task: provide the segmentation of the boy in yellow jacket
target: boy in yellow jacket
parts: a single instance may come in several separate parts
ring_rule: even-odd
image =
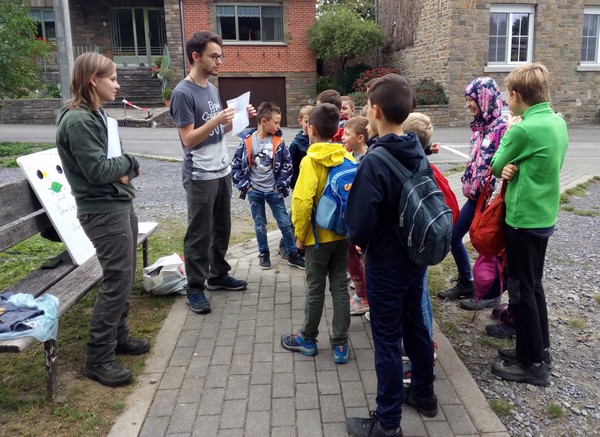
[[[318,241],[318,249],[315,245],[312,217],[313,210],[324,191],[330,168],[341,164],[345,158],[355,161],[341,144],[330,143],[338,128],[340,113],[337,107],[328,103],[318,104],[310,113],[308,132],[311,145],[300,165],[300,171],[292,197],[292,218],[295,231],[297,249],[305,249],[305,271],[307,286],[305,305],[305,316],[302,328],[295,334],[281,336],[281,344],[284,349],[297,352],[311,357],[318,353],[317,343],[318,329],[324,305],[326,281],[329,277],[333,306],[332,334],[330,338],[334,362],[338,364],[348,363],[348,329],[350,324],[349,299],[346,276],[348,258],[347,241],[345,236],[340,236],[315,224],[315,231]]]

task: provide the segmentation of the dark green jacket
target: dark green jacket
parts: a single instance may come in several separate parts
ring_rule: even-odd
[[[102,116],[86,107],[70,109],[63,107],[57,117],[56,144],[66,177],[71,187],[72,193],[76,200],[78,213],[106,213],[125,209],[132,205],[132,200],[135,196],[135,189],[131,182],[126,186],[116,181],[123,176],[127,175],[131,181],[137,174],[139,163],[134,156],[123,153],[118,157],[107,159],[108,132]]]

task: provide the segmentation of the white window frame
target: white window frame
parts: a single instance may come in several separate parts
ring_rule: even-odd
[[[44,15],[47,13],[51,13],[53,18],[52,22],[55,23],[54,12],[52,8],[30,8],[30,17],[36,21],[36,22],[41,23],[42,34],[41,37],[45,40],[52,41],[56,40],[56,37],[48,38],[45,23],[50,21],[46,20]],[[37,17],[33,17],[33,13],[39,13],[41,20],[40,22]]]
[[[594,7],[584,7],[584,19],[586,15],[594,15],[598,16],[599,21],[595,37],[596,39],[596,47],[595,60],[589,61],[581,59],[579,64],[577,67],[577,71],[600,71],[600,6]],[[585,36],[582,28],[582,52],[583,50]]]
[[[510,71],[519,66],[533,61],[534,32],[535,14],[535,5],[514,5],[505,4],[501,5],[492,5],[490,8],[490,20],[493,13],[504,13],[509,14],[509,18],[508,23],[512,23],[512,18],[513,14],[530,14],[528,32],[527,59],[524,61],[511,61],[510,57],[512,49],[512,26],[508,24],[508,33],[506,36],[506,59],[503,61],[490,61],[488,56],[487,66],[484,69],[485,72],[499,72]],[[489,39],[491,36],[488,30],[488,51],[489,49]]]
[[[284,21],[284,8],[283,3],[249,3],[221,2],[215,4],[215,17],[217,32],[222,38],[223,36],[220,26],[219,15],[217,15],[218,7],[222,6],[235,8],[235,27],[236,39],[227,39],[223,38],[223,42],[226,46],[228,44],[245,45],[285,45],[284,36],[285,38]],[[260,19],[261,39],[253,40],[243,40],[239,39],[239,21],[238,8],[241,7],[260,7]],[[264,7],[276,7],[280,9],[281,25],[281,38],[274,40],[262,40],[263,36],[262,34],[264,30],[263,21],[264,15],[262,9]]]

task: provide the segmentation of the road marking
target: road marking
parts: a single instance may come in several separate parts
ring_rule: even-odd
[[[468,159],[469,157],[469,155],[462,153],[455,149],[455,148],[443,145],[440,146],[440,147],[464,158]]]

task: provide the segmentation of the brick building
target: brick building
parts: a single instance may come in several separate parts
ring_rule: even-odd
[[[220,34],[224,40],[223,52],[226,60],[216,81],[223,101],[251,90],[251,103],[256,106],[265,99],[275,101],[282,109],[282,125],[286,127],[288,118],[294,125],[299,108],[316,94],[316,58],[308,46],[308,30],[315,20],[315,0],[264,0],[258,1],[236,0],[98,0],[93,2],[85,0],[69,0],[69,9],[74,55],[93,49],[111,58],[119,66],[119,79],[126,79],[138,71],[138,77],[121,87],[135,93],[134,87],[142,88],[140,77],[150,77],[150,69],[157,57],[162,55],[164,45],[168,46],[171,59],[171,68],[175,73],[172,86],[184,77],[189,68],[185,58],[185,42],[195,31],[211,30]],[[38,22],[38,35],[51,40],[55,37],[53,0],[30,0],[31,14]],[[155,91],[160,99],[160,89],[153,90],[143,89],[140,99]],[[54,72],[51,65],[45,71],[49,77]]]
[[[473,119],[465,110],[464,89],[471,80],[479,76],[492,76],[504,91],[503,81],[509,72],[521,63],[540,62],[546,65],[551,74],[551,96],[554,109],[564,114],[567,121],[576,123],[597,122],[600,118],[600,0],[522,0],[518,1],[438,0],[378,0],[379,22],[389,33],[390,38],[381,52],[380,63],[398,67],[413,83],[424,78],[432,78],[442,84],[449,98],[449,125],[465,125]]]

